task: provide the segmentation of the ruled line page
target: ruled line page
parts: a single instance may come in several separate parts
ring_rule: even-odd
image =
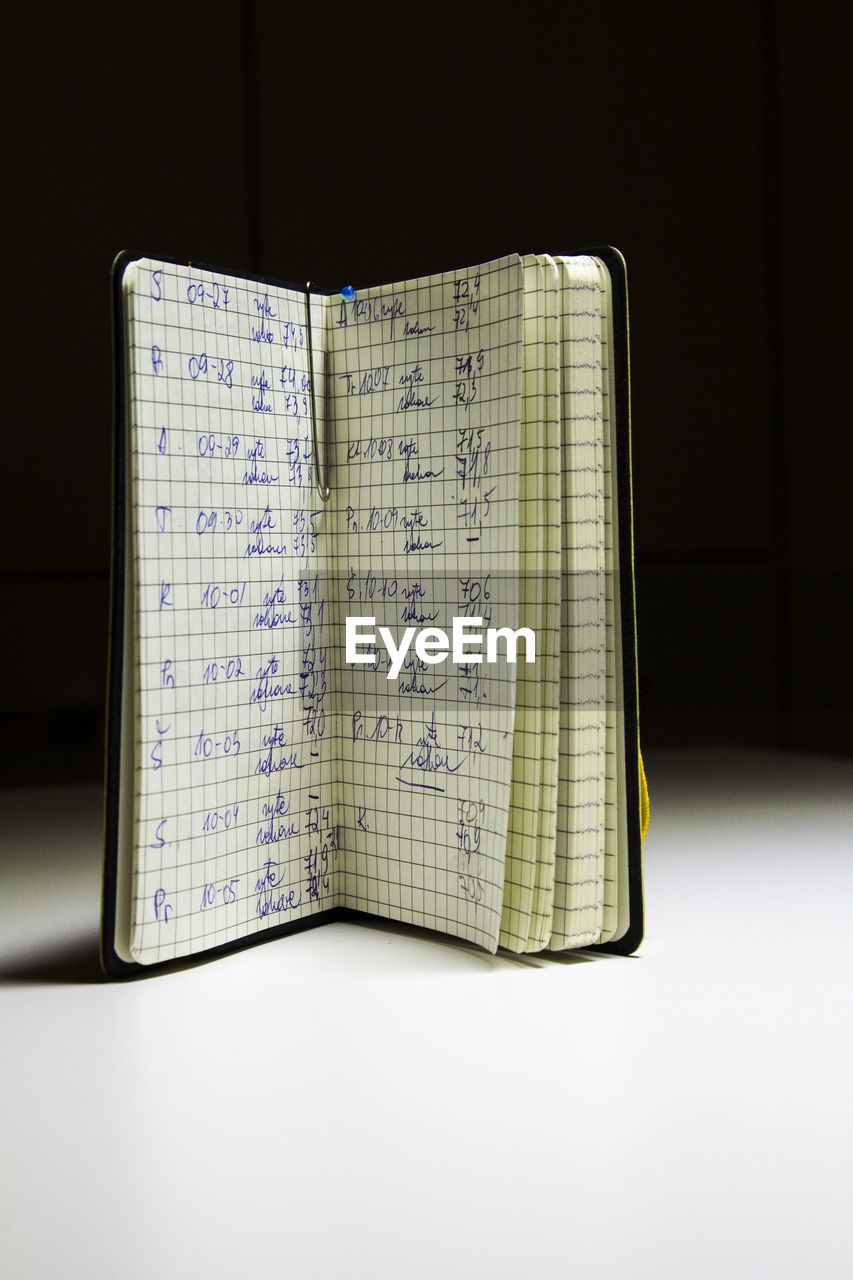
[[[495,950],[500,924],[512,747],[515,668],[499,663],[430,664],[409,653],[398,677],[389,681],[389,653],[376,644],[376,665],[343,663],[345,617],[372,617],[398,639],[407,627],[451,629],[452,617],[481,618],[483,627],[517,626],[518,462],[520,404],[521,276],[517,258],[367,291],[333,301],[330,319],[333,514],[337,552],[335,584],[340,731],[336,744],[344,905],[463,937]]]
[[[135,622],[135,828],[129,952],[143,963],[188,955],[334,906],[336,849],[332,793],[331,705],[325,586],[328,576],[320,551],[327,517],[314,492],[305,303],[298,292],[163,262],[140,260],[123,276],[129,335],[129,432],[132,578]],[[314,300],[315,348],[322,351],[326,303]],[[318,408],[322,407],[322,372],[315,370]]]

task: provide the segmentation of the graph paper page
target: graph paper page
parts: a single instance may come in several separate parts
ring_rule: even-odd
[[[592,258],[560,259],[562,273],[563,455],[563,573],[561,673],[560,682],[561,718],[559,763],[558,850],[552,946],[586,946],[599,940],[603,923],[605,860],[605,807],[608,761],[606,693],[608,633],[607,618],[606,538],[601,294],[598,265]]]
[[[511,798],[508,830],[506,879],[500,939],[501,945],[517,952],[540,949],[550,937],[550,899],[553,887],[555,840],[553,816],[556,810],[556,771],[550,763],[556,757],[559,695],[557,657],[559,606],[559,400],[557,394],[557,335],[558,277],[553,263],[530,256],[523,259],[524,293],[524,346],[519,511],[520,546],[519,559],[520,623],[534,631],[537,638],[537,662],[519,668],[514,727]]]
[[[406,627],[451,629],[451,617],[481,618],[483,627],[517,626],[518,476],[522,291],[519,261],[510,260],[367,291],[332,302],[330,317],[330,381],[338,632],[346,615],[370,617],[398,638]],[[495,950],[500,924],[512,747],[515,667],[504,663],[429,664],[410,653],[398,679],[389,680],[386,651],[375,647],[377,665],[342,665],[337,677],[340,699],[338,754],[339,835],[346,906],[451,933]],[[343,638],[334,647],[340,661]]]
[[[537,662],[538,692],[541,719],[538,853],[527,951],[538,951],[548,944],[551,934],[555,868],[559,731],[561,508],[561,464],[560,275],[555,261],[543,254],[538,259],[543,297],[541,336],[537,342],[542,364],[539,441],[540,500],[526,536],[535,543],[538,565],[534,583],[538,596]]]
[[[618,558],[619,536],[616,442],[614,415],[613,315],[609,272],[595,259],[599,274],[602,336],[601,345],[602,383],[603,469],[605,510],[606,639],[605,646],[606,696],[605,701],[606,749],[603,925],[600,941],[605,942],[622,935],[628,926],[627,863],[627,812],[625,788],[625,710],[622,673],[621,616]]]
[[[314,491],[305,300],[298,292],[145,258],[128,266],[122,279],[128,324],[129,491],[132,505],[129,576],[133,586],[135,697],[134,854],[126,958],[147,963],[186,955],[313,914],[335,903],[331,708],[329,692],[327,576],[320,549],[327,516]],[[322,349],[326,302],[314,299],[315,347]],[[322,374],[317,369],[317,405],[322,406]]]

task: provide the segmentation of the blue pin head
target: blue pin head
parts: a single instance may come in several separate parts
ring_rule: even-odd
[[[355,291],[353,287],[348,285],[341,288],[341,295],[344,300],[351,301],[355,298]]]

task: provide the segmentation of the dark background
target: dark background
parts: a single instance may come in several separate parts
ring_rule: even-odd
[[[720,1],[696,10],[677,2],[641,5],[474,5],[442,20],[431,6],[354,6],[346,20],[329,5],[221,1],[180,5],[155,2],[140,6],[31,6],[7,21],[4,304],[2,533],[0,559],[3,771],[7,782],[95,779],[102,769],[108,614],[111,377],[109,269],[116,250],[128,248],[330,286],[386,282],[518,252],[558,252],[601,243],[615,243],[627,257],[631,310],[635,506],[643,745],[734,743],[834,752],[853,750],[851,474],[849,229],[851,224],[849,48],[834,24],[841,5]]]

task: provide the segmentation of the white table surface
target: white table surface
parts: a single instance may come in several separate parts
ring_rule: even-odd
[[[744,752],[660,753],[649,761],[654,823],[646,845],[647,938],[637,958],[496,958],[417,932],[338,922],[181,972],[124,984],[100,982],[95,967],[100,867],[100,794],[92,788],[0,792],[0,821],[5,857],[1,942],[3,1165],[1,1266],[10,1279],[187,1277],[553,1277],[849,1277],[853,1272],[851,1144],[851,913],[853,909],[853,762]]]

